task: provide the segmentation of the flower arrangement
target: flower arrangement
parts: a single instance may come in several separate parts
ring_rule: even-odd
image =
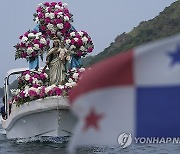
[[[85,31],[81,31],[77,32],[78,31],[74,31],[67,35],[67,36],[65,40],[65,45],[67,49],[71,52],[71,54],[75,55],[79,57],[84,56],[87,54],[92,52],[94,48],[94,46],[90,36]]]
[[[15,59],[21,58],[25,58],[29,61],[30,59],[35,57],[39,55],[42,56],[45,51],[49,49],[50,45],[49,47],[50,42],[44,34],[43,36],[41,32],[39,32],[30,30],[28,31],[19,37],[20,41],[21,42],[14,46],[16,48]]]
[[[63,85],[53,85],[49,86],[48,84],[49,78],[48,80],[48,76],[45,72],[41,71],[36,72],[30,71],[26,71],[21,74],[22,75],[18,77],[18,89],[12,89],[11,92],[13,96],[11,102],[17,105],[18,106],[27,102],[39,99],[43,99],[47,97],[54,96],[68,96],[69,92],[70,91],[72,87],[74,87],[82,74],[85,70],[84,68],[77,69],[73,68],[74,69],[69,70],[67,74],[67,82]]]
[[[30,71],[28,70],[24,72],[21,74],[22,75],[18,77],[18,89],[22,90],[26,88],[26,89],[30,87],[37,88],[39,87],[48,85],[49,79],[48,80],[48,75],[44,72],[40,70],[38,71]]]
[[[36,12],[34,15],[34,20],[38,23],[41,30],[43,32],[51,38],[55,35],[59,36],[63,36],[68,32],[71,27],[70,21],[71,22],[73,22],[73,15],[69,12],[68,7],[69,6],[65,3],[59,2],[47,2],[43,3],[40,3],[37,8]]]
[[[81,76],[85,70],[85,68],[78,68],[80,69],[76,68],[72,68],[72,69],[67,71],[66,76],[66,83],[65,84],[66,88],[71,88],[75,86],[80,78],[81,78]]]

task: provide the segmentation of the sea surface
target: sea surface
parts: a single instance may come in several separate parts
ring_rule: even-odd
[[[28,139],[19,139],[11,140],[6,138],[5,132],[1,126],[1,123],[0,125],[0,154],[68,154],[67,149],[68,142],[70,138],[69,137],[59,138],[45,137],[37,138],[39,137]],[[171,143],[167,144],[133,144],[128,147],[129,148],[123,149],[119,147],[121,146],[111,147],[89,147],[81,148],[76,151],[77,154],[179,154],[180,152],[180,144],[176,144]]]

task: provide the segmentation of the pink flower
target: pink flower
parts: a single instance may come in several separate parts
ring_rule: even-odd
[[[79,45],[77,46],[82,46],[83,44],[83,42],[80,38],[77,43]]]
[[[23,75],[29,74],[30,76],[30,71],[28,70],[24,72],[23,71]]]
[[[71,28],[71,26],[69,22],[66,22],[64,25],[64,26],[67,30]]]
[[[21,53],[21,57],[24,58],[28,57],[27,56],[27,54],[28,53],[25,52]]]
[[[36,52],[32,52],[32,57],[36,57],[37,55],[37,53]]]
[[[42,51],[44,47],[44,45],[43,44],[39,44],[39,47]]]
[[[43,25],[39,28],[43,31],[47,30],[46,29],[46,26]]]
[[[28,48],[32,47],[31,43],[30,45],[29,43]]]
[[[75,40],[73,38],[71,41],[72,46],[73,45],[75,44]]]
[[[39,77],[39,75],[38,74],[34,74],[34,76],[33,77],[38,79]]]
[[[91,48],[90,46],[87,51],[89,53],[91,53],[93,50],[92,46]]]
[[[45,2],[44,5],[48,7],[49,5],[50,7],[50,3],[49,2]]]
[[[61,6],[62,6],[62,2],[58,2],[58,5]]]
[[[49,14],[52,10],[52,8],[49,7],[48,10]]]
[[[23,35],[27,37],[28,37],[29,32],[27,32]]]
[[[16,101],[18,101],[20,98],[21,97],[15,96],[14,99]]]
[[[33,84],[34,89],[35,88],[37,88],[40,87],[36,84]]]
[[[43,15],[45,14],[41,13],[39,15],[38,13],[38,18],[41,19],[45,16]]]
[[[47,30],[47,34],[50,36],[51,35],[51,31],[49,30]]]
[[[45,23],[47,24],[51,22],[51,19],[49,18],[45,18]]]
[[[34,39],[33,43],[36,44],[40,44],[39,40],[38,39]]]
[[[38,7],[36,11],[38,12],[42,12],[42,8],[40,7]]]
[[[25,43],[23,43],[21,42],[20,46],[22,47],[26,47]]]
[[[30,77],[29,82],[32,83],[33,81],[32,77]]]
[[[18,37],[20,38],[18,39],[22,39],[23,35],[22,35]]]
[[[29,92],[30,97],[34,97],[38,95],[37,94],[35,91],[31,90]]]
[[[51,6],[53,7],[58,3],[55,2],[51,2]]]
[[[51,89],[48,93],[48,95],[52,96],[53,95],[53,91]]]
[[[25,98],[25,94],[24,91],[21,91],[20,93],[20,97],[23,98]]]
[[[56,19],[56,23],[58,24],[63,22],[62,19]]]
[[[40,73],[40,79],[44,80],[45,78],[46,80],[46,75],[45,77],[44,73]]]
[[[78,57],[82,56],[82,52],[80,51],[78,51],[77,54],[77,56],[80,56]]]
[[[69,14],[69,10],[65,8],[64,11],[65,14]]]
[[[56,90],[56,95],[60,96],[62,94],[62,90],[60,88],[56,87],[55,92]]]

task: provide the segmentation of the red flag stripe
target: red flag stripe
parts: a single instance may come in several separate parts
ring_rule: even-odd
[[[75,88],[74,87],[70,93],[70,97],[69,97],[71,105],[73,103],[75,99],[83,94],[87,93],[93,90],[96,90],[102,88],[116,86],[125,86],[132,85],[134,84],[133,73],[133,50],[129,51],[124,53],[121,53],[117,55],[92,66],[92,68],[88,70],[83,74],[82,78],[78,83],[78,84]]]

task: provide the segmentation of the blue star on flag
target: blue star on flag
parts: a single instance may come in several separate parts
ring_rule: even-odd
[[[180,63],[180,45],[177,45],[177,47],[175,51],[176,52],[169,52],[168,55],[169,56],[172,58],[171,65],[172,66],[174,66],[176,63]]]

